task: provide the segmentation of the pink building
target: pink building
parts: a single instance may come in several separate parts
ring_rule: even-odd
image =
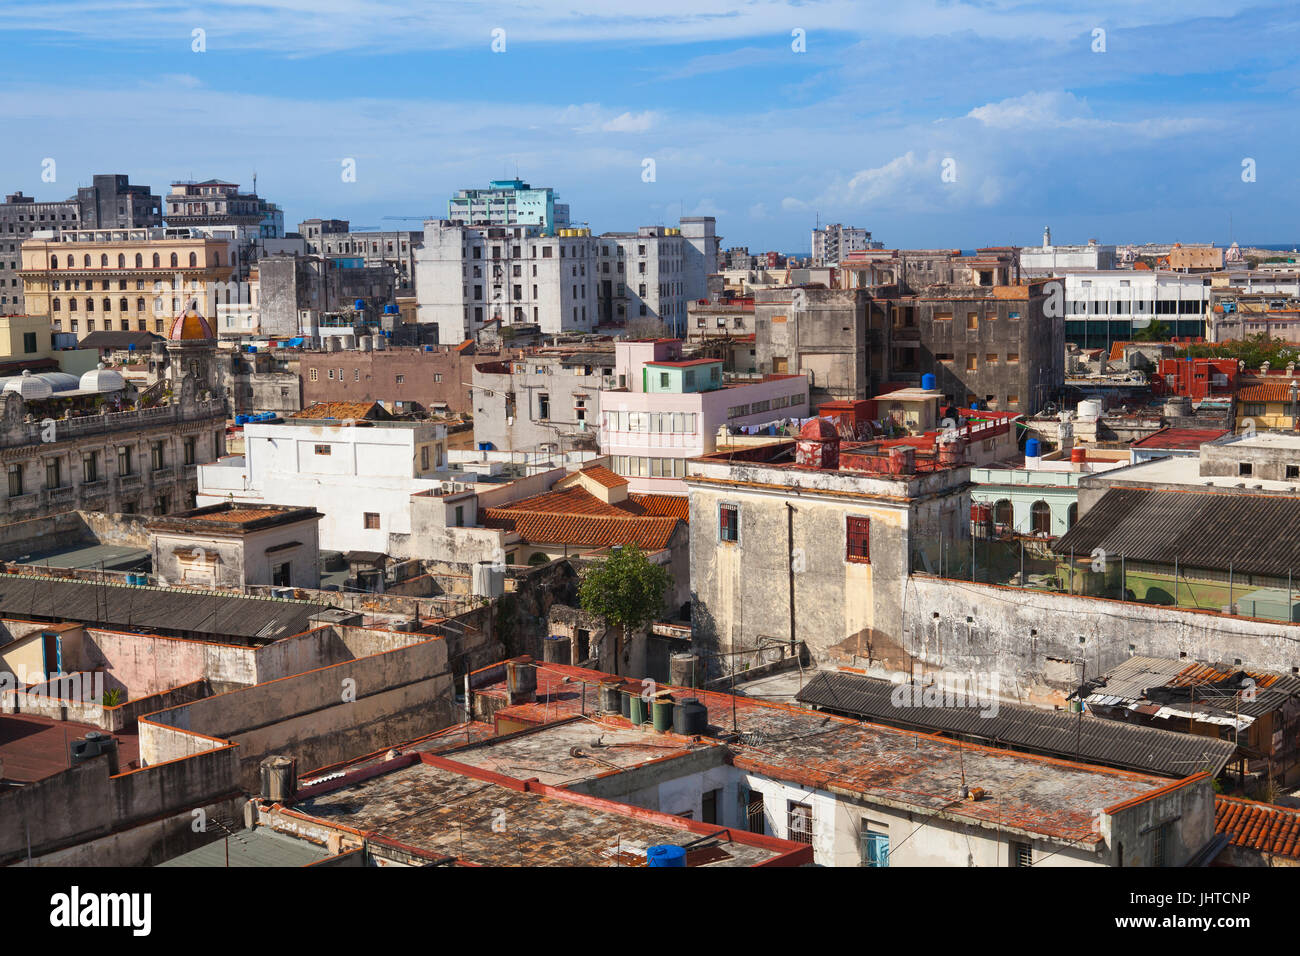
[[[680,339],[617,342],[615,365],[620,388],[601,390],[601,450],[610,457],[611,469],[627,478],[631,492],[686,495],[685,463],[688,459],[716,452],[716,437],[721,425],[754,426],[812,416],[806,378],[803,374],[755,376],[739,379],[723,375],[721,359],[683,360]]]

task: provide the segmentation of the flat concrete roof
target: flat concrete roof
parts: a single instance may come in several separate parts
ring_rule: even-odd
[[[4,761],[0,779],[6,782],[32,783],[62,772],[70,767],[69,745],[91,731],[104,733],[99,727],[28,714],[0,714],[0,761]],[[119,770],[124,771],[138,765],[138,735],[118,732],[111,734],[118,742]]]

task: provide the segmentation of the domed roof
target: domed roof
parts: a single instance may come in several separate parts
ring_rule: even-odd
[[[168,338],[175,341],[208,340],[216,338],[209,324],[204,317],[192,308],[188,308],[175,318],[170,330]]]
[[[12,379],[5,384],[4,391],[16,393],[26,401],[48,399],[53,394],[53,390],[49,383],[38,377],[32,375],[29,369],[23,371],[21,376]]]
[[[820,441],[835,441],[839,439],[838,433],[834,427],[828,420],[819,417],[806,422],[801,428],[799,434],[800,439]]]
[[[90,370],[82,375],[79,382],[79,389],[104,392],[124,390],[126,381],[118,371],[106,368],[103,363],[99,363],[96,369]]]

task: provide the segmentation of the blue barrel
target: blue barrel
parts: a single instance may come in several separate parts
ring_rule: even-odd
[[[686,867],[686,851],[683,847],[674,845],[658,845],[647,848],[647,867]]]
[[[923,389],[928,390],[934,390],[936,387],[936,378],[934,374],[927,373],[922,376],[921,384]]]
[[[354,310],[360,311],[365,308],[365,304],[363,299],[356,299],[354,302]]]
[[[1026,441],[1025,450],[1025,454],[1027,458],[1036,458],[1041,456],[1041,445],[1039,440],[1035,438],[1031,438]]]

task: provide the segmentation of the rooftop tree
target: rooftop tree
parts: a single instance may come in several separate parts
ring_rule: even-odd
[[[672,582],[671,574],[664,568],[651,562],[645,551],[635,544],[616,547],[606,559],[590,565],[583,571],[579,586],[579,601],[583,610],[602,617],[609,626],[620,628],[622,632],[622,647],[627,648],[632,634],[664,613],[665,596]],[[618,648],[613,657],[617,674]]]

